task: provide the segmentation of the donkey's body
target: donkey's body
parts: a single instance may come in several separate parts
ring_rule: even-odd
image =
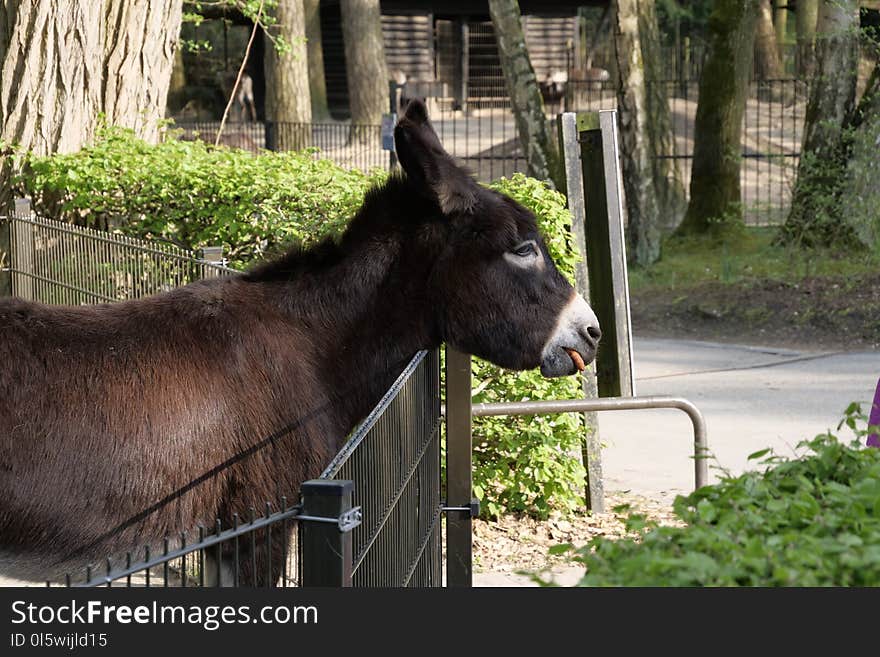
[[[415,351],[447,342],[511,368],[540,367],[549,375],[570,374],[575,368],[564,352],[576,350],[588,360],[594,355],[599,332],[593,315],[554,268],[534,231],[534,218],[511,201],[477,186],[451,166],[417,104],[395,134],[407,178],[392,178],[383,188],[372,191],[339,243],[326,242],[307,253],[293,252],[248,274],[201,282],[149,299],[93,307],[50,307],[12,299],[0,304],[0,573],[25,578],[50,578],[81,564],[158,541],[162,536],[220,518],[225,522],[283,494],[293,499],[302,481],[319,474],[355,423],[371,408]],[[524,245],[537,244],[532,255]]]

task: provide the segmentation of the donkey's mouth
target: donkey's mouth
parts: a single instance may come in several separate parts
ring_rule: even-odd
[[[566,348],[565,351],[567,352],[573,363],[579,372],[583,372],[586,366],[583,359],[579,353],[575,350]]]
[[[547,352],[541,363],[540,369],[542,374],[546,377],[551,378],[555,377],[568,376],[585,370],[586,364],[592,361],[595,353],[588,349],[585,354],[573,348],[563,347],[560,346],[552,349]]]

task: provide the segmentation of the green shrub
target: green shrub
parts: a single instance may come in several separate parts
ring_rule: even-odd
[[[675,513],[688,524],[684,527],[659,527],[638,514],[629,515],[628,528],[638,533],[634,539],[611,540],[599,537],[580,550],[575,560],[587,567],[581,585],[598,586],[880,586],[880,449],[861,447],[859,441],[846,446],[829,433],[800,444],[811,452],[800,458],[784,459],[765,449],[749,458],[761,459],[766,469],[723,479],[720,483],[702,488],[685,497],[679,495],[674,505]],[[852,414],[846,421],[853,426]]]
[[[369,174],[340,168],[328,160],[316,159],[313,151],[254,154],[236,149],[210,147],[199,141],[167,140],[155,146],[137,139],[131,131],[120,128],[102,128],[93,144],[74,154],[31,157],[20,185],[32,198],[35,209],[53,217],[81,224],[117,229],[129,235],[170,241],[193,250],[209,245],[222,245],[233,266],[241,267],[291,241],[307,244],[342,229],[372,183],[383,180],[386,174],[378,170]]]
[[[313,152],[252,154],[228,148],[210,148],[201,143],[169,140],[153,147],[135,138],[130,131],[110,127],[101,131],[94,144],[75,154],[32,158],[20,185],[32,198],[36,208],[52,216],[89,225],[107,226],[130,235],[169,240],[188,248],[222,244],[233,266],[241,267],[291,241],[309,243],[342,229],[361,203],[366,189],[386,176],[381,170],[367,174],[342,169],[327,160],[315,159]],[[579,415],[552,417],[484,418],[474,422],[475,495],[483,501],[484,516],[496,516],[504,510],[545,516],[553,509],[568,511],[580,504],[584,473],[578,453],[583,426]],[[536,213],[551,254],[562,271],[572,280],[575,255],[568,227],[570,220],[563,196],[536,180],[518,174],[495,182],[492,187],[512,197]],[[546,380],[537,372],[511,373],[474,359],[474,402],[577,397],[580,391],[578,378]]]

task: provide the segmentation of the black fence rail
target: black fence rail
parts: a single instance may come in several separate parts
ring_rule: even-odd
[[[148,545],[115,558],[107,558],[103,564],[92,564],[65,576],[63,585],[79,587],[117,586],[136,587],[270,586],[298,586],[302,570],[302,531],[297,520],[303,513],[303,505],[288,506],[286,498],[282,498],[279,511],[272,512],[272,504],[267,502],[263,514],[258,514],[254,508],[243,522],[234,514],[231,527],[224,529],[220,520],[211,528],[200,526],[193,530],[165,537],[159,545]],[[273,550],[273,540],[279,541],[280,550]],[[58,582],[47,581],[46,586],[53,586]]]

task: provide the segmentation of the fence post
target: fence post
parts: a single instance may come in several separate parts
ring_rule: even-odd
[[[567,112],[558,115],[557,121],[559,142],[563,154],[567,194],[567,204],[572,216],[572,231],[574,235],[576,248],[581,256],[575,267],[576,286],[578,291],[588,302],[590,301],[589,278],[586,257],[585,200],[575,113]],[[582,440],[582,460],[585,470],[585,495],[586,509],[598,513],[603,513],[605,508],[601,453],[601,446],[599,438],[598,413],[594,412],[583,412],[585,430]],[[598,398],[598,391],[594,363],[583,372],[582,385],[585,399]]]
[[[615,109],[606,111],[577,113],[577,125],[581,150],[585,203],[586,254],[588,267],[591,305],[598,316],[603,336],[596,363],[599,396],[604,397],[633,396],[635,392],[633,378],[631,320],[623,221],[622,198]]]
[[[264,123],[264,143],[266,150],[275,151],[277,143],[276,140],[276,129],[277,127],[274,121],[266,120]]]
[[[303,507],[303,516],[327,520],[301,520],[302,586],[327,587],[352,587],[353,547],[351,530],[341,526],[340,518],[352,509],[353,482],[349,480],[332,480],[321,479],[305,481],[301,487]]]
[[[201,258],[202,266],[202,276],[199,278],[216,278],[220,276],[220,271],[219,267],[225,266],[226,261],[223,255],[223,245],[218,246],[207,246],[202,248]],[[206,264],[215,266],[204,266]]]
[[[471,369],[471,357],[446,346],[446,453],[447,505],[453,507],[469,507],[472,499]],[[453,512],[447,515],[447,587],[470,587],[472,583],[472,520],[469,513]]]

